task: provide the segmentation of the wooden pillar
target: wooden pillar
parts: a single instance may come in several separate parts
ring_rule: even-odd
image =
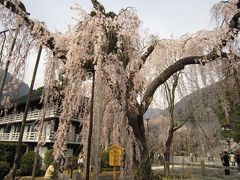
[[[42,45],[40,45],[38,52],[37,58],[34,69],[31,82],[30,88],[27,99],[25,107],[25,109],[22,120],[21,128],[19,134],[18,142],[16,151],[14,161],[12,173],[12,175],[11,179],[14,180],[16,175],[16,171],[20,161],[20,156],[22,140],[24,131],[24,125],[25,127],[28,112],[30,103],[33,90],[35,79],[39,63],[42,50]]]

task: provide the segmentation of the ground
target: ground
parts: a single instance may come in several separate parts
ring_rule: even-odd
[[[231,167],[230,174],[230,176],[225,176],[224,173],[224,168],[219,166],[213,167],[206,167],[205,170],[205,175],[202,175],[202,170],[200,166],[189,166],[175,165],[173,174],[172,179],[185,179],[202,180],[217,180],[224,179],[239,180],[240,178],[240,174],[235,167]],[[157,174],[163,174],[163,167],[162,167],[154,172]]]
[[[194,166],[188,165],[183,165],[185,166],[179,165],[174,165],[173,171],[172,175],[171,180],[179,179],[194,180],[219,180],[223,179],[230,180],[239,180],[240,178],[240,173],[237,169],[236,167],[231,167],[230,174],[230,176],[225,176],[224,173],[224,169],[222,166],[218,166],[206,167],[205,171],[205,175],[202,175],[202,170],[200,166],[192,165]],[[112,172],[104,172],[100,174],[100,176],[99,180],[112,180],[113,176]],[[163,173],[163,166],[158,166],[158,168],[153,172],[158,175],[160,176],[158,177],[162,177]],[[22,177],[21,180],[27,180],[31,179],[31,177]],[[64,171],[64,175],[65,175],[70,179],[69,175],[68,175],[67,171]],[[43,180],[43,177],[37,177],[36,180]],[[92,172],[90,179],[93,180],[93,174]],[[78,170],[74,170],[73,174],[74,173],[78,172]],[[85,177],[85,174],[83,174],[83,177]],[[128,178],[129,180],[132,178]],[[119,176],[119,171],[118,174]]]

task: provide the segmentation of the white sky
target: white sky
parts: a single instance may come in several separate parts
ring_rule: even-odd
[[[219,0],[98,0],[104,5],[107,10],[119,11],[121,8],[132,7],[136,9],[137,13],[142,21],[142,27],[150,32],[163,38],[167,38],[179,36],[189,33],[193,33],[202,29],[210,29],[210,19],[211,21],[210,9],[214,3],[219,2]],[[25,5],[28,12],[29,12],[32,19],[37,19],[46,23],[50,31],[56,31],[54,30],[62,31],[66,30],[68,24],[70,24],[74,15],[70,7],[77,3],[86,10],[91,10],[92,6],[89,0],[21,0]],[[32,55],[29,61],[28,68],[25,80],[28,84],[31,80],[32,71],[36,57],[36,55]],[[41,86],[43,82],[43,59],[39,71],[38,71],[35,88]]]

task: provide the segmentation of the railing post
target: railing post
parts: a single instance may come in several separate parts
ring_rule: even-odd
[[[29,118],[30,120],[32,116],[32,112],[31,110],[29,114],[28,112],[27,121]]]
[[[13,140],[12,139],[12,133],[10,131],[9,137],[9,141]]]
[[[30,132],[27,132],[25,137],[26,139],[26,141],[28,141],[29,133]]]

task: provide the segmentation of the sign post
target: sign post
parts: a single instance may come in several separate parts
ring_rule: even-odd
[[[112,145],[114,146],[109,147],[109,165],[112,166],[113,166],[113,180],[116,180],[116,167],[121,165],[121,160],[123,149],[122,147],[116,145]]]
[[[113,169],[113,180],[116,180],[116,166],[114,166]]]

